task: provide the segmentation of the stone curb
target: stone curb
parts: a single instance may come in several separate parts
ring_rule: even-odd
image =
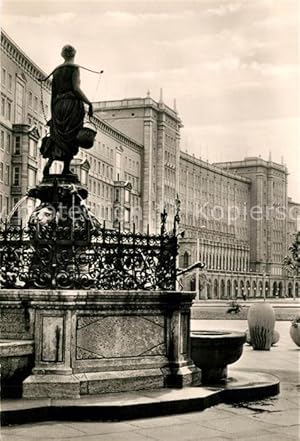
[[[18,399],[2,401],[1,422],[2,426],[47,421],[121,421],[142,418],[171,415],[203,410],[207,408],[223,402],[228,403],[257,400],[279,394],[279,382],[278,378],[268,374],[236,371],[230,371],[232,381],[226,385],[217,385],[209,387],[188,387],[181,389],[142,390],[131,393],[121,393],[97,396],[90,396],[84,399],[66,400],[45,399],[41,400]]]

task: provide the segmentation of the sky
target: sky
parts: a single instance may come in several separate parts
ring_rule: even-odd
[[[164,102],[172,108],[176,98],[176,107],[184,125],[181,134],[181,149],[211,162],[237,160],[254,155],[268,160],[271,151],[273,161],[286,164],[289,171],[289,195],[300,203],[299,34],[300,1],[296,0],[205,0],[191,1],[168,0],[129,1],[121,0],[63,0],[58,2],[53,0],[2,0],[1,26],[29,57],[45,71],[49,72],[62,61],[60,54],[62,45],[73,44],[77,50],[76,62],[95,70],[105,69],[101,79],[95,74],[81,72],[81,87],[92,101],[119,99],[130,97],[145,97],[149,89],[152,98],[158,101],[162,87]]]

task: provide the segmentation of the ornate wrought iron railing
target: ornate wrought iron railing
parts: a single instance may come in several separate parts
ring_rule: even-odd
[[[161,233],[157,235],[146,233],[128,232],[106,229],[105,225],[94,228],[88,224],[84,226],[68,225],[59,225],[55,222],[51,222],[45,225],[31,224],[26,226],[9,224],[5,223],[0,225],[0,288],[74,289],[125,290],[175,290],[176,278],[176,258],[178,251],[178,244],[176,230],[176,225],[179,220],[179,216],[174,218],[174,229],[169,233],[165,231],[166,219],[165,211],[162,215]]]

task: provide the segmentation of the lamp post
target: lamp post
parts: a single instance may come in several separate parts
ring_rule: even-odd
[[[198,299],[200,298],[199,285],[199,268],[197,268],[196,271],[196,278],[195,285],[196,295],[196,299],[200,300]],[[196,261],[199,261],[200,259],[200,255],[199,257],[200,251],[199,237],[197,237],[197,241],[196,254]]]
[[[267,273],[263,272],[263,298],[265,302],[266,298],[266,294],[267,288],[265,285],[265,278],[266,274]]]
[[[200,298],[200,285],[199,281],[200,275],[200,270],[198,267],[196,270],[196,274],[195,289],[197,294],[196,295],[199,300]],[[200,238],[198,237],[197,236],[196,255],[196,262],[200,261]],[[200,228],[202,231],[206,228],[205,225],[201,225]],[[202,254],[203,252],[203,238],[201,238],[202,247]]]

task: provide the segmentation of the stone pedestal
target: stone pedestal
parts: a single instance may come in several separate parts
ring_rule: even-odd
[[[167,387],[182,387],[186,385],[199,385],[201,378],[200,369],[195,366],[190,357],[190,308],[195,293],[188,292],[144,291],[94,291],[25,290],[13,292],[13,305],[21,307],[25,300],[33,321],[35,348],[35,363],[32,373],[23,383],[23,397],[77,398],[83,395]],[[12,298],[12,291],[0,292],[0,306],[5,303],[5,296]]]

